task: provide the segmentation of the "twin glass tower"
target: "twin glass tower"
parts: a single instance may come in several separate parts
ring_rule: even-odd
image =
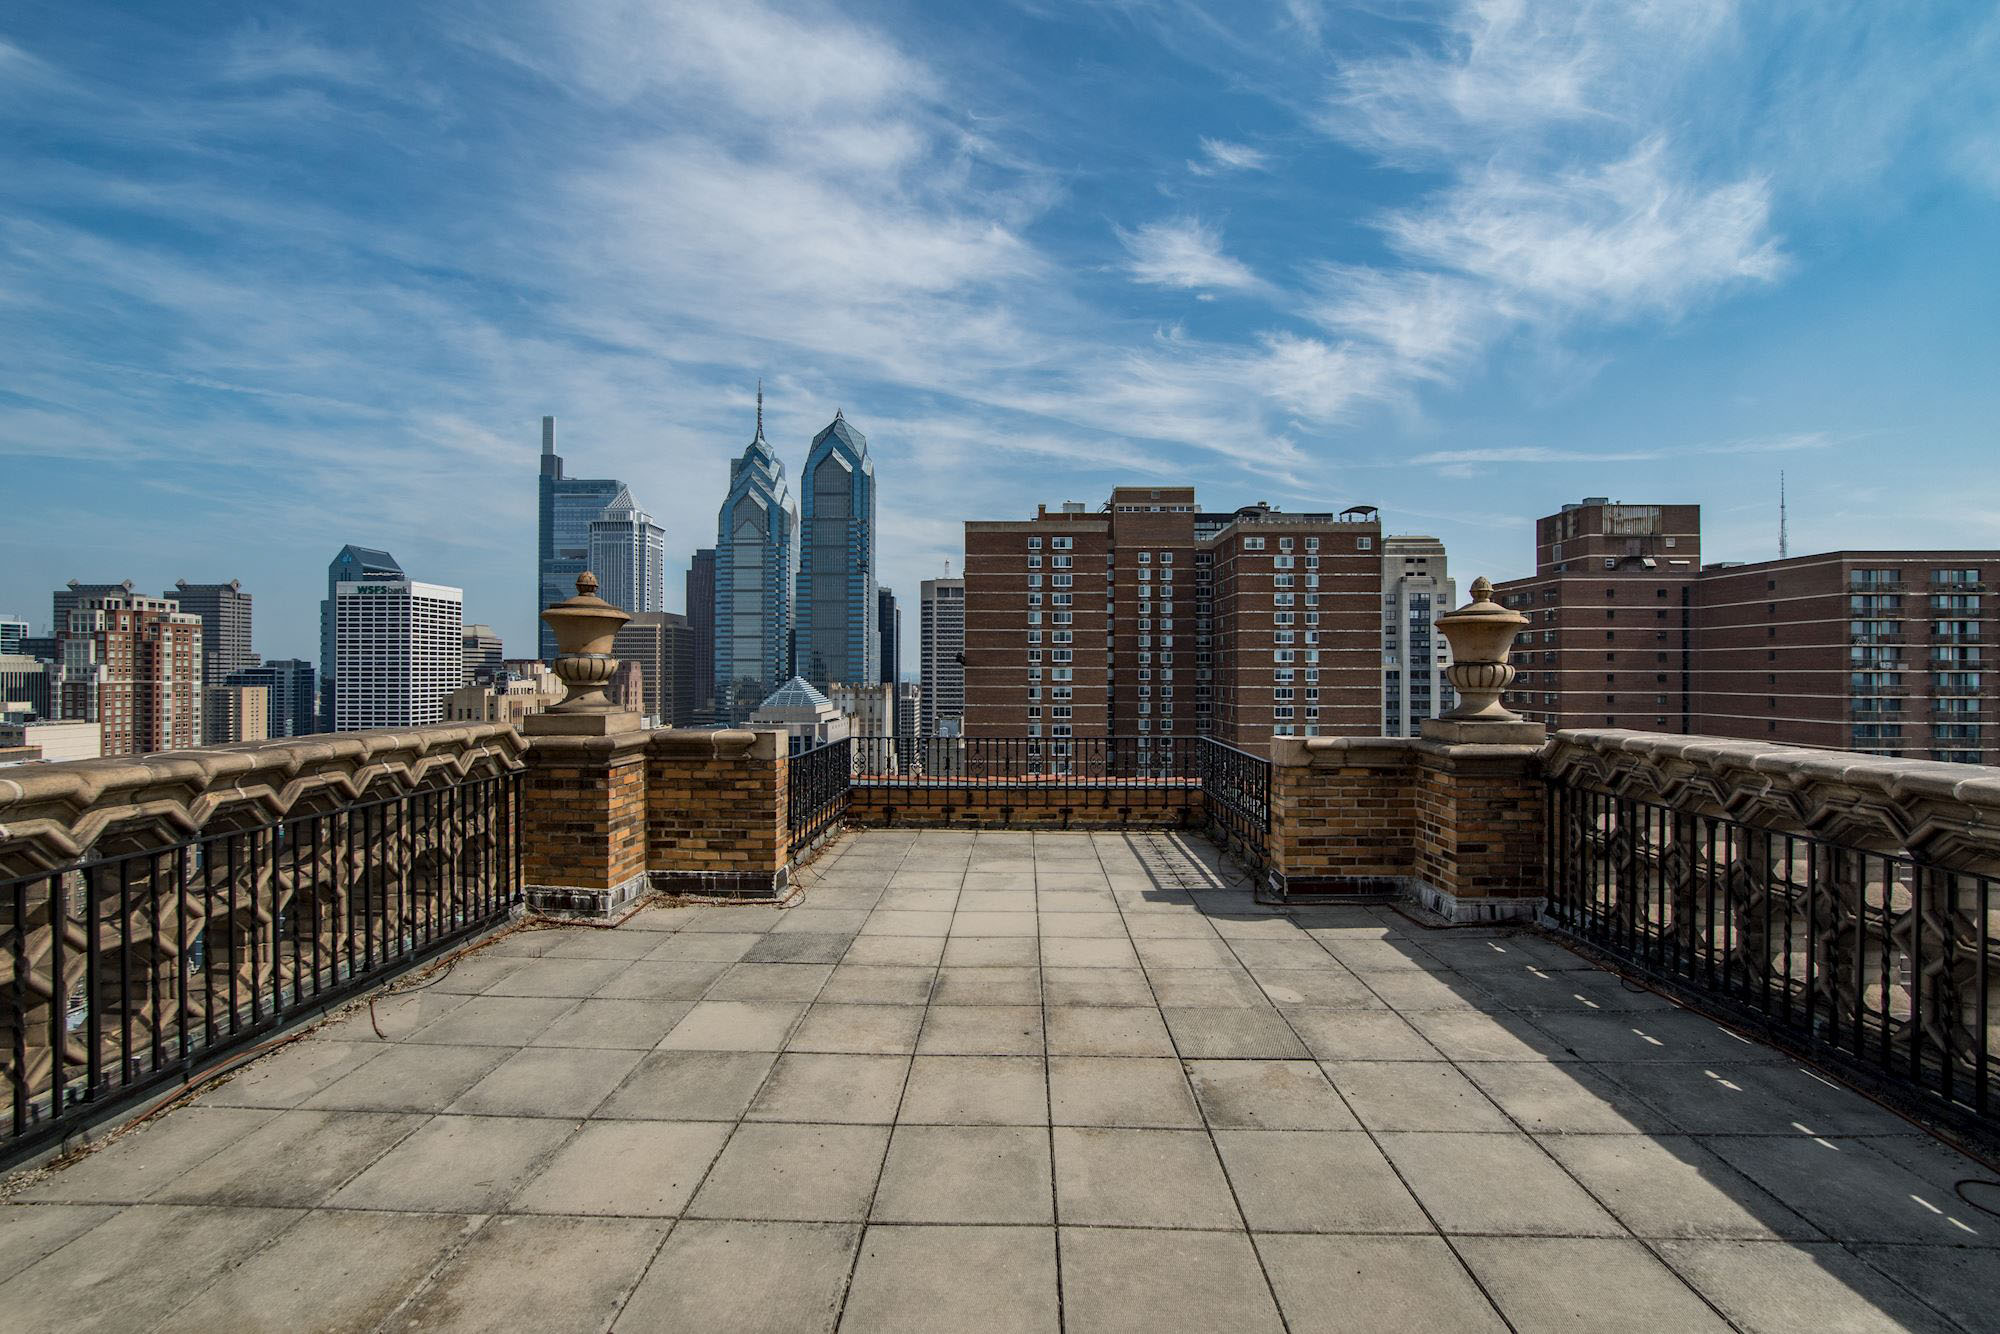
[[[795,673],[823,690],[831,682],[873,684],[880,676],[876,566],[876,501],[874,475],[866,438],[837,411],[834,420],[814,437],[801,478],[802,510],[790,496],[784,466],[764,435],[760,384],[754,437],[742,455],[731,463],[730,490],[718,514],[715,593],[715,672],[718,720],[725,724],[739,723]]]

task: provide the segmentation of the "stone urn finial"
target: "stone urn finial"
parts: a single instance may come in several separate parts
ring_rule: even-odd
[[[559,650],[552,669],[566,687],[566,697],[551,709],[551,713],[611,713],[617,707],[604,693],[619,664],[611,652],[617,630],[630,619],[630,614],[597,596],[598,579],[586,570],[576,580],[577,594],[541,612],[542,619],[552,628]]]
[[[1471,584],[1471,602],[1438,618],[1437,624],[1449,643],[1454,661],[1446,676],[1459,695],[1459,705],[1442,715],[1443,719],[1464,722],[1518,723],[1522,719],[1501,705],[1500,696],[1517,675],[1508,662],[1515,635],[1530,619],[1493,601],[1493,586],[1483,575]]]

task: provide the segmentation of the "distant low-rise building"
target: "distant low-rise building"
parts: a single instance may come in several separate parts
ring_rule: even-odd
[[[783,728],[790,735],[795,750],[847,739],[850,735],[848,719],[826,696],[803,679],[797,676],[766,698],[746,721],[752,727]]]
[[[270,738],[269,692],[265,686],[217,684],[204,687],[203,744],[216,745],[263,740]]]
[[[502,639],[489,624],[475,623],[464,626],[462,636],[465,678],[465,684],[494,684],[496,678],[503,672],[504,650]]]
[[[17,705],[12,711],[28,715],[35,719],[52,718],[55,710],[55,673],[51,664],[26,655],[0,653],[0,712]]]
[[[35,752],[13,756],[13,762],[37,760],[49,762],[100,758],[102,754],[102,732],[97,724],[85,721],[45,721],[32,722],[0,722],[0,750]]]
[[[300,737],[314,734],[318,730],[319,718],[316,700],[316,668],[311,661],[300,659],[276,659],[230,674],[222,683],[231,686],[260,687],[266,691],[268,728],[270,737]]]
[[[830,702],[849,718],[850,735],[874,737],[895,737],[895,687],[885,683],[854,684],[831,682],[825,693]]]
[[[566,692],[560,680],[544,664],[531,660],[508,662],[494,685],[468,684],[451,693],[445,701],[445,722],[500,722],[518,726],[530,715],[544,711],[562,700]]]

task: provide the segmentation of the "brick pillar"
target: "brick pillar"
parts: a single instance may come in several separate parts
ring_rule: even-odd
[[[751,898],[781,897],[788,887],[791,857],[788,823],[788,740],[781,730],[668,730],[653,732],[647,746],[645,863],[655,884],[663,890]]]
[[[1457,922],[1532,919],[1539,914],[1547,894],[1544,825],[1546,799],[1540,759],[1547,732],[1538,724],[1521,722],[1432,720],[1423,723],[1416,785],[1415,880],[1418,901],[1440,915]]]
[[[1409,738],[1322,738],[1273,737],[1269,828],[1270,888],[1281,897],[1344,895],[1379,897],[1409,893],[1413,864],[1415,808],[1413,788],[1417,742]]]
[[[561,715],[537,715],[527,719],[529,736],[522,799],[523,881],[528,910],[544,915],[598,919],[617,918],[646,892],[646,730],[621,730],[601,735],[537,734],[536,719]],[[634,715],[611,715],[621,721]]]

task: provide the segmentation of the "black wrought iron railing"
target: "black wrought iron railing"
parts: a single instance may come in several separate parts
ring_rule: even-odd
[[[32,1155],[82,1125],[212,1072],[272,1034],[506,919],[521,901],[519,773],[508,772],[199,835],[165,845],[99,856],[0,883],[0,1053],[12,1103],[0,1140],[0,1165]]]
[[[1225,836],[1231,847],[1246,854],[1246,859],[1262,866],[1268,859],[1272,767],[1270,759],[1203,737],[1196,752],[1197,774],[1207,803],[1207,819],[1212,829]]]
[[[787,814],[792,853],[794,857],[810,847],[841,819],[848,806],[853,743],[845,739],[792,753],[788,765]]]
[[[1548,840],[1551,920],[1560,928],[1638,971],[1864,1080],[1991,1126],[1995,1110],[1992,985],[2000,982],[2000,947],[1994,927],[1995,879],[1801,834],[1761,828],[1557,780],[1550,785]]]

